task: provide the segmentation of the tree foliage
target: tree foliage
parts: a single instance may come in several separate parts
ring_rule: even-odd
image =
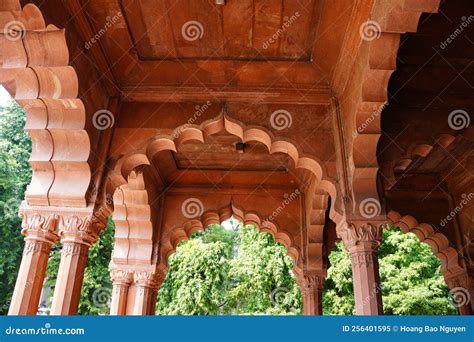
[[[24,193],[31,178],[31,173],[28,161],[31,150],[31,141],[23,129],[25,122],[25,114],[19,105],[12,100],[6,107],[0,107],[0,233],[1,237],[0,242],[0,314],[7,314],[16,279],[17,271],[20,265],[23,245],[23,239],[20,233],[21,221],[17,214],[19,205],[24,197]]]
[[[181,242],[176,251],[169,259],[169,270],[159,293],[157,307],[157,314],[205,315],[218,314],[292,314],[301,312],[301,296],[291,271],[293,262],[286,254],[284,247],[274,242],[270,234],[262,233],[252,226],[247,226],[232,230],[227,230],[219,225],[213,225],[204,232],[195,234],[190,240]]]

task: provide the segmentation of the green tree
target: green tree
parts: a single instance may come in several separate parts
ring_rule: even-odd
[[[210,227],[203,233],[197,233],[190,240],[181,242],[174,255],[170,256],[168,273],[158,295],[157,314],[184,314],[188,315],[209,314],[296,314],[301,312],[301,294],[291,271],[293,266],[292,261],[286,254],[284,247],[274,242],[269,234],[260,232],[251,225],[232,230],[227,230],[218,224]]]
[[[448,297],[449,290],[440,271],[440,261],[433,254],[429,246],[420,242],[414,234],[405,234],[398,228],[386,228],[383,233],[382,243],[379,249],[379,256],[382,296],[385,315],[450,315],[457,314],[457,310],[449,304]],[[338,243],[330,256],[330,262],[332,266],[328,271],[328,277],[326,281],[323,298],[324,308],[324,313],[332,315],[349,315],[354,313],[354,300],[351,276],[352,272],[349,255],[344,249],[342,243]]]
[[[186,315],[213,315],[218,314],[225,297],[225,284],[229,268],[229,260],[232,250],[232,234],[227,234],[221,226],[212,226],[204,233],[197,233],[189,240],[180,243],[176,251],[169,259],[169,270],[159,292],[157,307],[157,314]]]
[[[23,129],[25,122],[25,114],[19,105],[12,100],[6,107],[0,107],[0,232],[1,236],[0,243],[0,314],[7,314],[21,258],[23,245],[23,239],[20,233],[21,221],[18,215],[18,209],[31,178],[31,171],[28,161],[31,150],[31,141]]]

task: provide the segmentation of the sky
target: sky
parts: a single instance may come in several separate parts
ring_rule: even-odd
[[[3,86],[0,85],[0,106],[4,106],[8,104],[8,102],[11,98],[11,97],[8,93]]]

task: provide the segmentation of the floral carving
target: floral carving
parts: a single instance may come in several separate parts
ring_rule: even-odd
[[[26,240],[23,252],[23,255],[26,255],[38,253],[45,253],[49,254],[51,248],[51,244],[48,243],[43,241],[33,240]]]
[[[75,256],[86,257],[88,252],[88,248],[86,245],[78,243],[63,243],[63,247],[62,248],[61,253],[63,257],[71,256]]]
[[[375,225],[371,223],[367,223],[357,224],[351,223],[343,227],[338,230],[338,235],[343,241],[346,247],[349,249],[362,243],[372,243],[372,248],[376,248],[380,243],[382,235],[383,225]]]
[[[23,219],[22,222],[22,233],[26,235],[32,232],[36,232],[51,233],[55,231],[58,218],[58,216],[54,214],[50,214],[46,216],[36,212],[32,214],[28,213],[22,213],[21,215]]]

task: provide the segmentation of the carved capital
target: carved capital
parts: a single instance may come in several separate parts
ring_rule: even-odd
[[[137,286],[148,287],[153,288],[157,288],[160,286],[164,279],[164,275],[160,272],[144,271],[135,271],[134,274],[134,281]]]
[[[384,224],[376,224],[368,222],[351,222],[344,226],[339,228],[337,232],[338,236],[342,239],[349,253],[361,251],[375,251],[379,246],[381,241]]]
[[[450,289],[459,288],[469,289],[470,287],[470,281],[469,277],[467,273],[464,273],[453,276],[449,277],[450,278],[445,279],[447,284]]]
[[[29,239],[36,239],[49,242],[51,244],[55,243],[58,239],[57,228],[58,216],[54,214],[47,214],[36,212],[21,212],[20,216],[22,219],[22,228],[21,232]]]
[[[325,277],[324,275],[320,274],[304,274],[302,278],[301,288],[303,292],[306,291],[314,292],[317,289],[322,289],[324,285]]]
[[[110,275],[112,282],[114,285],[129,284],[133,281],[133,272],[127,270],[115,269],[111,269],[110,271]]]
[[[94,223],[92,216],[65,215],[61,215],[59,218],[59,224],[58,228],[60,237],[62,242],[75,242],[84,244],[89,245],[95,242],[98,236],[98,231],[93,223]]]

